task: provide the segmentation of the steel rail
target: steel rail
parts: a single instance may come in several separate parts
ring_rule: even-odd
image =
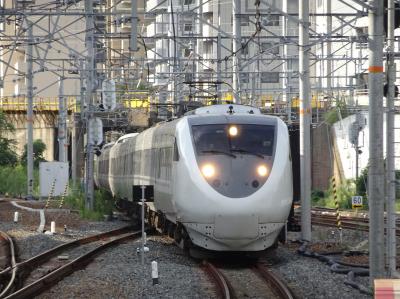
[[[295,296],[288,286],[277,275],[268,269],[262,264],[260,263],[256,263],[252,269],[257,273],[259,273],[266,283],[270,285],[274,290],[280,298],[287,299],[293,299],[296,297]]]
[[[55,285],[56,283],[77,270],[83,268],[93,260],[95,256],[99,254],[102,251],[108,248],[126,240],[139,238],[141,234],[141,231],[137,231],[132,233],[128,233],[116,238],[101,245],[63,266],[32,283],[13,293],[5,299],[16,299],[31,298],[36,295],[37,295]]]
[[[213,277],[217,284],[221,292],[222,292],[223,298],[228,299],[234,298],[236,297],[231,287],[230,287],[228,282],[224,276],[214,265],[207,261],[203,261],[203,265],[206,272],[210,274]]]
[[[17,268],[20,270],[24,268],[31,268],[37,266],[37,265],[45,262],[56,255],[65,250],[96,241],[102,239],[121,234],[126,231],[132,228],[132,226],[127,226],[121,228],[86,237],[66,243],[60,245],[48,250],[25,261],[18,263],[14,266],[6,269],[0,272],[0,280],[3,275],[7,275],[13,268]]]
[[[369,230],[369,223],[364,221],[358,222],[357,219],[347,220],[343,220],[342,218],[341,223],[341,227],[344,229],[356,230],[368,232]],[[324,215],[312,215],[312,224],[315,225],[323,226],[328,227],[336,227],[337,225],[336,220],[337,219],[329,216],[327,217]],[[397,226],[396,232],[396,236],[400,236],[400,228],[398,227]],[[295,215],[295,219],[298,224],[299,221],[299,216]]]
[[[8,269],[12,269],[11,272],[11,277],[8,283],[3,290],[0,290],[0,298],[2,298],[7,294],[8,294],[15,281],[17,269],[15,266],[16,265],[15,248],[13,241],[10,237],[9,235],[4,232],[0,231],[0,238],[5,240],[8,243],[10,251],[9,253],[10,267],[6,268]]]

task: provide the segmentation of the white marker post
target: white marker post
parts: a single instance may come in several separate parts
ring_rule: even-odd
[[[145,197],[145,192],[146,186],[141,185],[142,193],[142,197],[141,201],[142,205],[141,209],[142,217],[142,236],[141,253],[141,262],[143,266],[144,264],[144,253],[145,239],[144,222],[145,215],[144,211]]]
[[[14,214],[14,223],[17,223],[18,221],[19,216],[19,212],[16,211]]]
[[[50,232],[53,234],[55,234],[56,230],[56,225],[55,221],[51,221],[51,228]]]
[[[158,265],[156,261],[152,261],[151,263],[151,267],[152,271],[151,273],[153,284],[153,285],[158,284],[159,280],[158,282]]]

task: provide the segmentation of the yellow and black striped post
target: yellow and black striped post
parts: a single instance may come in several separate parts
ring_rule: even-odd
[[[339,210],[339,204],[337,196],[336,183],[335,177],[333,175],[332,180],[332,187],[334,196],[334,200],[336,212],[336,223],[339,230],[340,236],[340,242],[342,242],[342,231],[341,218]]]
[[[52,183],[48,198],[46,203],[45,208],[46,210],[49,206],[50,202],[52,199],[54,192],[55,186],[57,179],[54,179],[53,183]]]
[[[67,195],[69,182],[67,180],[67,183],[66,183],[64,191],[61,197],[61,201],[59,207],[61,209],[62,209],[64,202],[64,200]]]

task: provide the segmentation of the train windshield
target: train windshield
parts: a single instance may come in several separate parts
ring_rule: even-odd
[[[254,155],[262,158],[265,156],[272,156],[274,148],[275,126],[269,125],[237,124],[215,124],[211,125],[196,125],[192,126],[192,132],[196,149],[197,155],[216,154],[220,154],[235,157],[236,154]]]

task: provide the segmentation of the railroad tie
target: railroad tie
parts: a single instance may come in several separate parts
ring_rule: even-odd
[[[336,223],[338,228],[341,234],[342,229],[341,218],[339,210],[339,204],[337,196],[336,183],[335,177],[332,177],[332,185],[334,197],[335,208],[336,212]]]
[[[50,202],[52,199],[54,193],[55,185],[57,180],[56,177],[52,183],[49,195],[46,203],[45,208],[46,210],[49,206]]]
[[[65,187],[63,194],[62,194],[60,203],[59,208],[62,209],[64,202],[66,195],[67,197],[69,183],[67,180]]]

